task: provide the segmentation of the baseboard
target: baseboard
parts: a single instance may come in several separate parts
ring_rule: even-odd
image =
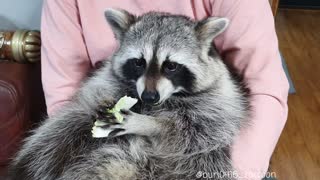
[[[308,6],[294,5],[281,5],[280,3],[279,8],[288,9],[307,9],[316,10],[320,10],[320,6]]]

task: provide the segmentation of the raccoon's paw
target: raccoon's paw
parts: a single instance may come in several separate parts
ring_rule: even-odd
[[[141,115],[138,114],[131,111],[125,110],[121,110],[121,114],[124,118],[123,122],[121,123],[115,123],[106,125],[102,127],[104,129],[111,132],[108,135],[108,137],[114,137],[123,135],[128,134],[137,134],[135,133],[139,132],[139,128],[141,124],[141,123],[139,120]]]
[[[117,124],[117,120],[113,114],[108,111],[108,109],[112,109],[116,103],[117,102],[111,101],[105,101],[100,105],[99,105],[96,111],[94,118],[94,120],[98,120],[105,123],[109,124],[109,123],[113,124]]]
[[[103,137],[113,137],[120,136],[128,134],[132,134],[146,136],[152,136],[161,133],[161,123],[158,122],[157,119],[151,116],[144,115],[135,113],[131,111],[125,110],[121,110],[121,114],[124,118],[122,122],[121,123],[105,124],[94,129],[95,132],[99,132],[96,134],[103,134]]]

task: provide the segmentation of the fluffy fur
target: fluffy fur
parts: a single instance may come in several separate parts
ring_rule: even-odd
[[[229,154],[229,148],[242,126],[246,125],[249,113],[248,106],[248,98],[244,92],[242,84],[236,81],[211,45],[212,40],[226,29],[228,22],[225,18],[209,18],[199,22],[192,21],[186,17],[154,12],[137,17],[123,10],[109,9],[106,13],[106,17],[120,45],[118,49],[109,60],[85,82],[70,102],[49,118],[27,138],[22,148],[12,163],[11,176],[13,180],[43,180],[64,179],[68,180],[147,179],[195,179],[198,171],[211,173],[233,171]],[[140,101],[133,111],[123,112],[125,119],[124,124],[113,124],[109,118],[102,119],[111,124],[106,127],[114,130],[111,137],[99,139],[92,138],[91,129],[99,107],[110,104],[126,94],[139,98],[147,85],[148,73],[137,74],[138,71],[130,71],[129,60],[142,58],[145,63],[145,67],[156,83],[154,87],[160,94],[160,99],[157,105],[147,105]],[[181,65],[180,74],[164,75],[160,68],[167,61],[171,61]],[[150,70],[152,62],[157,64]],[[232,179],[230,176],[220,179]]]

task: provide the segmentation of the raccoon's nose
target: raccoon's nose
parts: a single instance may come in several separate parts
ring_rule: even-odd
[[[142,95],[141,96],[142,101],[143,101],[148,104],[154,104],[158,102],[160,98],[160,96],[158,92],[156,91],[145,91],[147,90],[143,91]]]

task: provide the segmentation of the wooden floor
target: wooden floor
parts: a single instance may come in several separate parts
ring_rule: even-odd
[[[271,170],[275,171],[279,180],[320,180],[320,11],[286,10],[279,10],[276,19],[276,25],[279,41],[281,51],[286,61],[297,91],[297,93],[289,96],[289,115],[287,123],[276,149],[271,162]]]

